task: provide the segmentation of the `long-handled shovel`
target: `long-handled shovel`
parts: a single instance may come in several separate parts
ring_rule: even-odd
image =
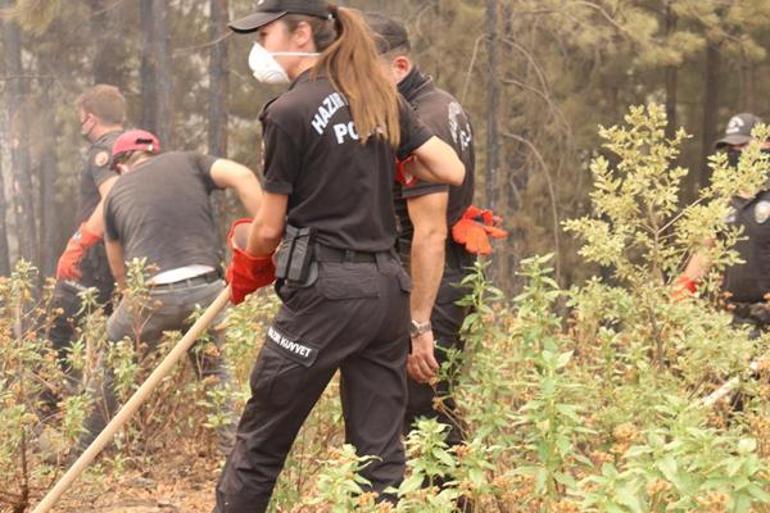
[[[730,394],[741,382],[741,377],[734,377],[708,396],[703,399],[702,402],[703,406],[712,407],[719,401]],[[756,373],[759,369],[760,363],[759,361],[755,361],[750,364],[749,368],[752,373]]]
[[[230,290],[228,286],[207,309],[149,377],[133,395],[106,427],[36,507],[32,513],[47,513],[64,493],[97,456],[111,441],[114,436],[129,420],[159,384],[163,378],[167,376],[178,361],[184,357],[195,342],[208,328],[222,310],[228,305],[230,297]]]

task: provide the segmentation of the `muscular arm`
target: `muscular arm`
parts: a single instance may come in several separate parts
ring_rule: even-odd
[[[212,179],[217,186],[221,188],[229,188],[234,189],[237,193],[241,202],[251,216],[256,216],[259,210],[262,197],[262,189],[259,182],[253,172],[248,168],[236,162],[226,159],[219,159],[214,162],[210,171]]]
[[[288,202],[288,196],[265,192],[261,201],[259,209],[251,226],[248,245],[245,252],[254,256],[263,256],[272,254],[278,246],[283,236]]]
[[[106,251],[109,264],[112,274],[116,281],[119,291],[123,291],[126,286],[126,272],[123,248],[119,241],[106,240],[105,243]]]
[[[706,249],[712,247],[714,243],[712,240],[707,240],[704,244],[704,248],[696,251],[689,260],[684,271],[673,284],[672,293],[672,299],[678,301],[690,296],[694,292],[698,285],[707,274],[711,266],[711,260]]]
[[[683,275],[693,281],[698,282],[705,277],[711,267],[711,260],[705,250],[695,251],[695,253],[685,267]],[[711,241],[706,246],[712,246]]]
[[[95,235],[102,236],[105,229],[103,207],[104,209],[104,201],[117,180],[119,176],[114,176],[104,181],[99,185],[100,201],[94,211],[85,223],[86,229]]]
[[[411,274],[413,282],[413,289],[411,297],[411,309],[412,319],[421,322],[429,321],[443,274],[447,233],[446,213],[448,200],[448,192],[440,192],[408,199],[407,204],[409,216],[414,228],[414,233],[411,251]]]
[[[437,137],[434,136],[412,153],[418,160],[408,163],[406,168],[407,172],[427,182],[445,183],[456,186],[462,185],[465,177],[465,167],[452,147]]]
[[[446,237],[448,232],[446,217],[448,198],[448,192],[439,192],[408,199],[407,204],[410,219],[414,227],[414,233],[411,252],[411,274],[413,282],[413,289],[411,297],[411,319],[422,323],[430,320],[444,270]],[[433,333],[429,332],[412,339],[412,350],[407,362],[407,370],[411,378],[420,383],[430,382],[436,376],[439,366],[435,356],[435,345]]]
[[[697,252],[692,256],[687,265],[683,274],[689,279],[693,281],[698,282],[702,280],[708,272],[711,264],[710,258],[705,251],[702,250]]]

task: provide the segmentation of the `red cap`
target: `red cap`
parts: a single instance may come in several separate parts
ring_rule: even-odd
[[[135,151],[144,151],[150,153],[156,154],[160,152],[160,144],[158,138],[150,132],[142,130],[130,130],[120,135],[115,142],[112,149],[112,162],[113,168],[123,155],[127,153]]]

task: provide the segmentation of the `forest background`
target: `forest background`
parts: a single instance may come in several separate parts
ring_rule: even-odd
[[[512,236],[499,244],[489,272],[504,295],[487,282],[481,265],[470,279],[471,293],[464,301],[474,309],[465,324],[466,351],[441,372],[460,370],[454,390],[471,439],[454,450],[446,449],[440,427],[427,421],[407,441],[409,474],[400,491],[399,513],[447,513],[460,493],[476,500],[481,511],[508,513],[770,513],[770,334],[754,339],[746,328],[734,327],[720,302],[718,272],[738,259],[729,249],[738,236],[724,225],[728,197],[765,182],[767,165],[755,146],[738,168],[727,167],[724,156],[706,164],[714,143],[733,113],[744,111],[770,116],[767,90],[770,1],[764,0],[349,0],[342,4],[386,12],[404,20],[413,36],[414,60],[463,103],[473,118],[478,159],[477,203],[502,213]],[[233,158],[259,171],[260,128],[256,118],[264,102],[282,91],[256,84],[247,67],[251,38],[229,36],[226,20],[249,13],[254,0],[0,0],[0,175],[0,511],[24,512],[49,489],[90,405],[84,388],[64,397],[60,416],[44,420],[37,417],[39,393],[64,379],[47,340],[49,287],[37,294],[42,277],[50,277],[73,224],[84,151],[74,101],[94,82],[118,85],[130,101],[130,125],[156,131],[167,149],[193,149]],[[221,466],[211,442],[222,417],[203,413],[235,395],[241,403],[248,395],[249,372],[277,300],[263,293],[228,314],[225,356],[235,374],[234,390],[211,390],[191,377],[191,366],[180,366],[61,505],[63,511],[125,511],[125,501],[141,498],[151,511],[208,512]],[[363,462],[342,445],[341,412],[335,381],[306,424],[275,492],[274,507],[278,512],[381,511],[356,485],[355,472]],[[160,351],[146,353],[139,339],[106,344],[103,314],[93,310],[84,320],[69,360],[92,375],[101,351],[121,379],[124,400],[180,335],[170,333]],[[712,250],[716,268],[694,300],[673,301],[668,284],[694,246],[718,232],[728,236]],[[733,376],[743,376],[750,361],[761,355],[756,378],[742,382],[741,411],[725,401],[706,409],[699,401]],[[232,197],[216,199],[222,228],[240,214]],[[455,484],[439,493],[419,485],[449,475]],[[142,272],[133,268],[134,284],[126,298],[143,300]],[[682,125],[692,137],[675,132]]]
[[[684,144],[679,164],[690,169],[682,198],[688,202],[708,180],[706,159],[732,113],[750,111],[762,116],[770,111],[770,96],[764,86],[770,73],[766,57],[770,36],[770,1],[758,0],[353,0],[341,4],[390,14],[404,21],[412,35],[415,61],[464,104],[474,121],[478,161],[477,204],[499,210],[513,236],[499,246],[492,276],[506,292],[519,289],[513,270],[528,255],[555,252],[556,279],[567,287],[594,271],[576,257],[577,242],[563,233],[559,223],[587,212],[591,178],[585,167],[599,149],[598,126],[618,123],[629,105],[656,102],[665,105],[671,137],[680,125],[694,136]],[[7,275],[20,257],[35,263],[47,277],[53,274],[57,257],[71,234],[84,148],[73,102],[84,89],[97,82],[119,85],[130,102],[130,125],[155,131],[167,149],[194,149],[239,160],[258,171],[260,132],[257,116],[264,102],[281,91],[257,84],[247,69],[250,37],[231,37],[226,27],[227,20],[248,13],[254,2],[245,0],[0,0],[3,9],[0,70],[0,171],[4,186],[0,191],[0,275]],[[233,201],[219,201],[222,226],[238,215]]]

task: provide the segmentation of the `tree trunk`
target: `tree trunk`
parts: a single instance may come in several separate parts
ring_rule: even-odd
[[[757,64],[752,62],[743,54],[741,63],[742,89],[741,99],[742,101],[738,108],[743,111],[753,113],[757,111],[756,76]]]
[[[162,143],[168,148],[175,146],[172,140],[172,97],[173,91],[171,45],[171,35],[168,22],[169,17],[168,13],[169,7],[167,0],[153,0],[153,14],[155,39],[154,43],[156,60],[156,83],[158,104],[157,135]]]
[[[221,157],[228,157],[228,121],[229,107],[228,103],[229,85],[228,42],[224,37],[229,31],[227,25],[229,18],[229,0],[210,0],[211,21],[210,30],[211,40],[218,41],[211,49],[209,68],[210,89],[209,100],[208,145],[209,154]],[[212,196],[211,202],[219,231],[220,240],[224,241],[226,235],[225,230],[226,204],[224,192],[215,192]]]
[[[9,134],[11,142],[13,197],[20,256],[34,263],[38,263],[37,232],[35,218],[35,204],[29,152],[29,133],[28,114],[26,106],[28,87],[22,63],[21,33],[17,23],[6,19],[3,23],[3,36],[6,72],[9,77],[6,98],[8,113]],[[2,7],[11,7],[13,3],[9,0],[2,0]]]
[[[229,80],[228,53],[228,40],[221,40],[228,32],[227,24],[229,19],[228,10],[229,0],[210,0],[211,18],[211,40],[220,41],[211,48],[209,73],[210,83],[208,144],[209,154],[217,156],[226,157],[228,152],[228,102]]]
[[[41,156],[39,177],[40,185],[40,199],[41,209],[40,222],[41,236],[40,240],[41,254],[41,270],[44,276],[53,276],[55,272],[58,254],[57,247],[57,224],[58,220],[55,196],[56,179],[58,174],[58,160],[56,156],[56,110],[48,114],[48,119],[41,124],[43,145],[44,150],[40,152]],[[44,108],[55,103],[50,94],[55,86],[52,78],[46,78],[41,84],[41,107]],[[43,71],[47,75],[52,75],[50,67],[46,66]]]
[[[698,191],[707,181],[710,172],[708,168],[708,158],[713,151],[713,145],[717,137],[717,116],[720,98],[719,82],[721,78],[721,57],[719,48],[715,43],[711,43],[707,46],[704,77],[705,87],[703,102],[703,130],[701,163],[700,172],[696,174],[691,193],[694,198]]]
[[[159,137],[162,147],[168,148],[173,147],[172,134],[172,94],[173,86],[171,72],[170,33],[168,25],[168,6],[166,0],[141,0],[140,4],[141,14],[141,28],[144,39],[140,74],[142,85],[142,99],[143,103],[142,120],[143,127],[151,131]]]
[[[667,118],[666,137],[670,139],[674,138],[677,128],[677,105],[678,99],[677,95],[678,83],[678,70],[677,66],[666,66],[665,73],[666,105],[665,104]],[[670,37],[676,29],[677,23],[677,18],[669,3],[666,13],[666,33]]]
[[[92,65],[94,84],[106,84],[117,85],[124,84],[128,81],[127,54],[128,45],[125,44],[125,34],[120,20],[122,6],[116,6],[114,0],[90,0],[92,15],[91,31],[93,40],[100,42],[96,47],[96,52]]]
[[[7,209],[7,205],[5,193],[5,182],[2,169],[3,157],[2,144],[6,143],[4,137],[0,137],[0,276],[10,276],[10,253],[8,239],[6,219]],[[0,123],[4,122],[4,116],[0,113]]]
[[[499,62],[498,0],[486,0],[485,32],[488,62],[487,63],[487,143],[485,177],[485,208],[498,209],[499,190],[500,140],[499,111],[501,107],[500,100]],[[503,258],[498,258],[488,270],[489,278],[495,280],[501,273]]]
[[[500,87],[499,76],[499,51],[498,44],[499,40],[498,25],[498,0],[486,0],[486,15],[485,28],[487,43],[488,62],[487,81],[487,154],[485,175],[486,207],[493,209],[497,206],[500,156],[499,131]]]

